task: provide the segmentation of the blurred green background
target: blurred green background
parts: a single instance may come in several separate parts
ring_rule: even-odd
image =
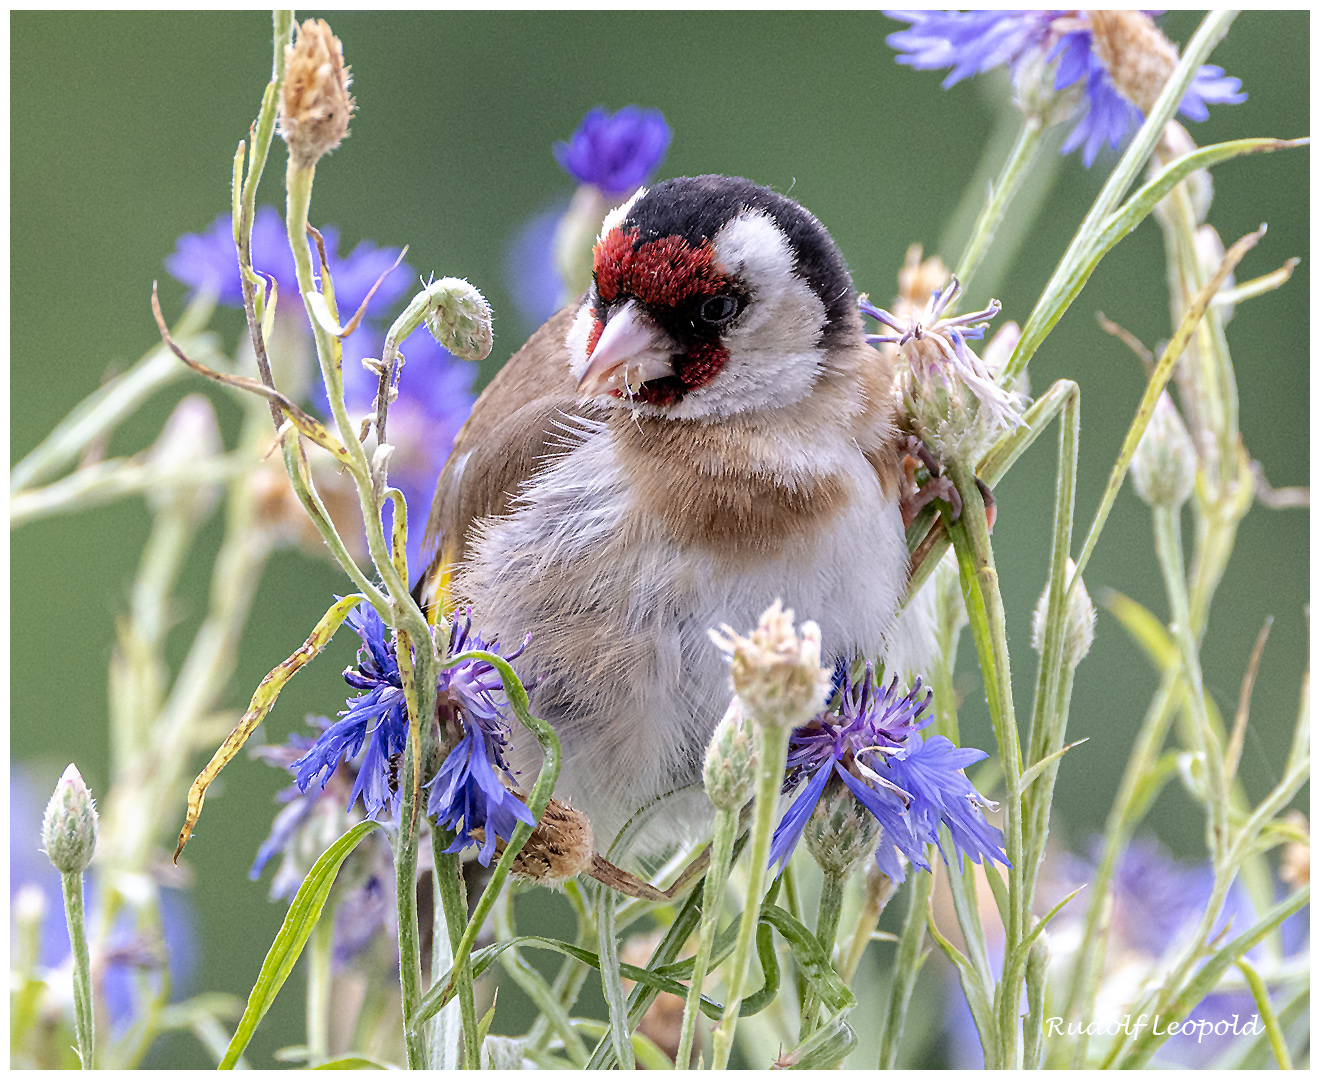
[[[362,240],[411,245],[407,260],[422,273],[465,275],[486,293],[496,312],[496,349],[480,372],[483,383],[530,331],[512,311],[504,250],[521,223],[573,189],[550,152],[592,105],[660,107],[675,133],[661,176],[722,171],[789,191],[832,229],[860,288],[886,300],[910,242],[955,259],[968,220],[956,210],[1007,102],[1007,80],[986,76],[941,91],[941,74],[899,68],[883,38],[898,26],[876,13],[336,13],[330,20],[352,66],[358,109],[348,141],[319,167],[311,220],[340,226],[342,251]],[[147,302],[156,277],[166,313],[179,312],[184,290],[162,272],[179,233],[202,230],[228,208],[231,156],[255,114],[270,67],[270,18],[264,14],[30,13],[11,14],[11,457],[21,457],[110,370],[126,367],[158,340]],[[12,535],[12,759],[47,786],[73,758],[96,793],[107,783],[106,665],[148,524],[145,508],[137,500],[28,525]],[[1303,257],[1287,287],[1241,306],[1228,331],[1240,384],[1243,437],[1274,485],[1308,484],[1308,150],[1237,159],[1217,168],[1211,218],[1227,244],[1266,220],[1270,233],[1238,270],[1242,280]],[[1208,691],[1231,716],[1250,647],[1266,615],[1276,616],[1257,687],[1240,775],[1255,798],[1276,781],[1296,711],[1307,640],[1308,513],[1255,508],[1246,520],[1213,613],[1203,657]],[[1094,320],[1101,310],[1153,347],[1170,334],[1160,233],[1149,220],[1109,256],[1031,365],[1036,391],[1065,375],[1083,387],[1078,529],[1088,524],[1145,380],[1138,362]],[[280,776],[243,756],[226,773],[189,852],[203,959],[193,988],[246,994],[284,911],[246,871],[271,822]],[[1128,748],[1156,681],[1140,652],[1102,611],[1094,650],[1078,671],[1070,734],[1090,739],[1062,763],[1054,835],[1079,847],[1103,824]],[[1292,138],[1308,133],[1308,14],[1247,13],[1211,58],[1242,79],[1250,100],[1189,128],[1200,144],[1260,134]],[[1028,619],[1045,579],[1055,455],[1051,434],[1001,484],[995,538],[1021,709],[1034,677]],[[344,581],[328,564],[289,552],[275,557],[262,583],[227,704],[241,709],[265,672],[299,644]],[[1008,317],[1023,320],[1115,159],[1109,152],[1088,172],[1075,155],[1058,163],[1058,180],[1010,266],[988,267],[969,299],[980,304],[992,286]],[[1145,508],[1125,489],[1086,577],[1092,596],[1111,586],[1166,614]],[[341,642],[291,684],[267,722],[271,742],[302,726],[303,714],[338,709],[351,645]],[[220,525],[213,519],[185,570],[172,657],[177,660],[201,617]],[[1147,825],[1177,854],[1202,857],[1202,825],[1187,795],[1175,782],[1158,801]],[[275,1049],[301,1040],[301,981],[295,977],[251,1044],[249,1061],[270,1066]],[[114,435],[111,455],[147,446],[192,379],[161,395]],[[993,746],[971,647],[963,643],[964,741]],[[192,1040],[173,1037],[149,1063],[188,1067],[208,1064]],[[260,201],[279,202],[284,148],[275,144]],[[1171,39],[1185,43],[1199,19],[1184,11],[1162,20]],[[220,311],[213,322],[231,348],[242,328],[236,312]],[[228,439],[236,432],[237,409],[214,394]],[[184,810],[161,824],[161,844],[171,843]]]

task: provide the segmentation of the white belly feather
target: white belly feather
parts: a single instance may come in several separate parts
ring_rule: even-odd
[[[511,647],[529,633],[532,641],[517,666],[522,677],[536,679],[531,708],[557,729],[565,759],[556,794],[589,814],[601,852],[632,813],[660,795],[698,781],[706,744],[730,697],[726,665],[706,631],[725,623],[746,634],[775,598],[821,627],[824,658],[883,657],[905,581],[907,558],[898,506],[883,496],[871,466],[851,443],[821,451],[832,473],[844,475],[854,490],[846,510],[809,535],[786,542],[777,553],[738,565],[705,550],[680,547],[640,511],[615,463],[607,429],[591,425],[582,432],[582,442],[532,479],[511,515],[486,521],[472,545],[456,591],[474,604],[474,625]],[[539,748],[524,732],[515,730],[512,762],[523,785],[530,785],[539,767]]]

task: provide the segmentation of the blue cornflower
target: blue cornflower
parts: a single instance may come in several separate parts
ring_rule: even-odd
[[[1080,85],[1082,114],[1061,148],[1065,154],[1082,145],[1084,163],[1089,167],[1105,142],[1117,147],[1153,103],[1176,62],[1176,52],[1143,12],[1007,11],[893,11],[886,14],[911,26],[888,36],[887,44],[899,51],[898,62],[920,69],[950,68],[944,87],[999,66],[1009,66],[1019,90],[1023,76],[1039,63],[1057,63],[1053,83],[1055,92]],[[1218,65],[1201,65],[1178,108],[1181,115],[1196,122],[1208,119],[1207,103],[1234,104],[1245,100],[1239,79],[1227,76]]]
[[[644,110],[630,104],[612,115],[600,108],[594,108],[587,113],[569,141],[555,144],[555,155],[562,167],[580,183],[593,185],[607,193],[625,193],[642,184],[663,159],[671,139],[671,130],[659,110]]]
[[[457,360],[421,326],[400,347],[407,362],[397,398],[390,410],[391,482],[402,491],[411,511],[407,547],[410,569],[420,566],[421,542],[435,484],[452,447],[453,439],[472,408],[477,366]],[[230,215],[220,215],[205,233],[183,235],[165,265],[172,275],[195,291],[213,290],[221,304],[242,306],[242,296]],[[378,377],[362,368],[361,359],[381,356],[385,329],[382,317],[407,291],[415,274],[405,262],[386,275],[369,302],[366,319],[342,343],[345,400],[350,412],[358,416],[373,412]],[[253,268],[275,279],[279,290],[275,316],[308,331],[283,220],[273,207],[260,207],[251,232]],[[397,258],[398,250],[362,241],[346,257],[338,253],[338,231],[330,225],[322,231],[340,318],[346,322]],[[317,378],[310,391],[311,402],[325,415],[330,414],[324,386]],[[393,512],[392,501],[384,509],[388,536]],[[314,269],[319,267],[319,254],[309,245]]]
[[[397,810],[398,794],[390,783],[390,760],[405,749],[408,722],[404,691],[396,657],[386,638],[386,629],[377,611],[365,602],[348,615],[346,622],[361,637],[363,644],[358,654],[358,667],[344,670],[345,682],[364,693],[347,702],[347,709],[339,714],[343,718],[329,726],[306,753],[292,764],[298,788],[304,792],[319,774],[322,790],[341,761],[355,756],[366,742],[367,748],[349,796],[349,807],[361,796],[368,816],[373,816],[389,803],[391,811]]]
[[[528,807],[500,780],[500,772],[513,782],[504,754],[509,730],[504,720],[503,685],[497,670],[484,660],[468,660],[442,673],[441,702],[447,701],[463,732],[460,741],[453,747],[430,784],[427,813],[458,835],[446,851],[452,853],[479,842],[478,860],[488,867],[498,838],[507,842],[519,820],[533,826],[537,824]],[[471,631],[470,611],[462,623],[456,618],[451,629],[449,656],[472,650],[494,651],[496,642],[486,643]],[[527,642],[503,658],[511,660],[522,654]],[[484,832],[480,839],[472,835],[476,829]]]
[[[979,808],[989,805],[960,770],[987,756],[983,751],[957,748],[943,736],[924,740],[919,733],[932,719],[923,715],[932,697],[929,691],[922,697],[919,677],[910,691],[899,694],[897,677],[883,690],[875,686],[870,664],[860,685],[844,678],[838,711],[825,713],[790,735],[784,790],[803,789],[783,817],[771,841],[771,862],[786,863],[818,802],[833,779],[843,784],[883,828],[875,856],[879,869],[898,883],[905,879],[899,851],[916,867],[928,870],[923,844],[939,842],[938,825],[948,825],[956,851],[979,862],[982,855],[1004,863],[1002,834],[983,819]]]
[[[503,755],[508,735],[501,677],[489,662],[473,659],[440,672],[436,685],[441,713],[461,736],[428,785],[427,813],[458,834],[449,852],[480,843],[479,859],[487,866],[497,838],[508,840],[517,822],[536,823],[526,805],[499,780],[500,773],[513,780]],[[312,745],[292,763],[297,789],[304,793],[319,775],[323,789],[340,764],[363,753],[348,798],[349,808],[361,797],[368,817],[387,807],[396,814],[400,798],[393,775],[408,738],[408,714],[396,655],[386,637],[386,629],[375,609],[363,603],[346,620],[363,640],[356,667],[345,670],[345,681],[364,693],[349,701],[341,719],[325,729]],[[312,810],[294,802],[263,846],[252,872],[257,874],[270,856],[284,848]],[[471,631],[470,611],[462,621],[456,619],[450,631],[449,656],[472,650],[493,651],[497,646]],[[507,661],[519,657],[525,644],[504,656]],[[485,830],[481,838],[471,835],[477,830]]]

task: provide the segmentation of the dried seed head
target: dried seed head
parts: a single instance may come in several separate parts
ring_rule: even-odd
[[[285,76],[280,95],[280,134],[286,140],[294,166],[301,169],[313,166],[322,155],[336,148],[348,132],[349,121],[355,102],[347,90],[351,84],[350,69],[344,63],[342,46],[324,20],[308,20],[299,26],[295,42],[285,47]]]
[[[1140,498],[1149,505],[1178,509],[1191,496],[1195,481],[1196,457],[1192,441],[1176,407],[1167,393],[1162,393],[1135,453],[1130,468],[1134,489]]]
[[[1096,616],[1095,609],[1082,580],[1068,599],[1064,617],[1063,655],[1065,664],[1073,669],[1088,652],[1094,639]],[[1048,584],[1039,599],[1034,612],[1032,626],[1032,647],[1038,654],[1043,650],[1048,607],[1049,589]],[[1071,584],[1076,568],[1073,560],[1069,558],[1066,565],[1065,589]]]
[[[80,873],[91,861],[96,845],[98,826],[98,818],[90,792],[75,765],[69,764],[59,781],[46,810],[43,822],[42,839],[45,851],[53,865],[62,873]]]
[[[724,810],[738,810],[751,795],[754,782],[757,757],[754,734],[741,699],[734,695],[724,717],[717,726],[707,749],[703,777],[706,793],[717,808]]]
[[[1146,14],[1134,10],[1093,10],[1088,12],[1092,33],[1092,49],[1105,66],[1117,90],[1140,109],[1144,114],[1148,114],[1178,63],[1177,51]]]
[[[423,295],[426,303],[425,324],[434,338],[454,355],[464,360],[479,361],[488,356],[493,346],[492,312],[489,304],[478,290],[464,279],[446,278],[428,285]]]
[[[551,886],[560,885],[588,869],[592,861],[593,849],[592,826],[586,815],[563,802],[552,798],[528,840],[514,861],[512,872],[520,878]],[[501,842],[498,850],[504,850]]]
[[[873,815],[861,805],[846,785],[836,777],[831,777],[805,825],[803,836],[807,848],[824,873],[842,878],[850,874],[859,861],[874,852],[878,843],[881,827]]]
[[[785,610],[778,599],[761,617],[758,627],[747,637],[740,636],[725,624],[721,632],[708,631],[712,641],[729,655],[733,690],[740,697],[755,722],[790,729],[808,721],[822,708],[830,685],[831,670],[821,667],[819,627],[813,622],[804,622],[800,637],[794,628],[792,610]]]

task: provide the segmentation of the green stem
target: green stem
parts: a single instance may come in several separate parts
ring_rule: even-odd
[[[1175,709],[1179,679],[1178,671],[1171,666],[1165,673],[1140,728],[1104,828],[1104,846],[1092,881],[1088,889],[1089,897],[1081,937],[1081,952],[1073,970],[1062,1015],[1067,1019],[1075,1018],[1083,1002],[1094,1001],[1102,968],[1106,934],[1102,930],[1109,894],[1109,884],[1120,856],[1136,823],[1133,812],[1145,781],[1152,771],[1159,756]],[[1083,1032],[1074,1043],[1071,1068],[1082,1068],[1086,1059],[1088,1036]]]
[[[61,884],[67,925],[72,949],[75,1024],[78,1052],[84,1069],[95,1069],[94,1016],[90,962],[86,931],[82,876],[80,872],[61,873]]]
[[[919,872],[913,867],[911,875],[910,899],[893,971],[888,1012],[885,1016],[881,1035],[878,1068],[884,1070],[894,1069],[902,1037],[908,1008],[922,959],[928,906],[934,875]]]
[[[315,1068],[329,1059],[329,1031],[332,978],[332,961],[334,937],[334,909],[328,904],[313,930],[309,943],[305,1013],[308,1068]]]
[[[764,893],[770,845],[787,754],[788,731],[777,726],[757,724],[761,738],[746,898],[739,929],[732,966],[729,973],[729,992],[724,1014],[714,1034],[712,1068],[727,1069],[745,986],[752,942]]]
[[[467,923],[467,904],[460,862],[461,856],[457,853],[447,854],[443,851],[434,825],[431,833],[434,853],[435,877],[451,947],[457,950]],[[457,976],[457,993],[461,1010],[464,1047],[464,1068],[479,1068],[481,1059],[473,980],[470,967],[465,967]]]
[[[962,498],[962,513],[949,532],[957,556],[970,625],[977,650],[1004,773],[1005,793],[1005,836],[1009,867],[1008,912],[1005,928],[1005,969],[996,991],[999,1067],[1020,1067],[1021,1031],[1018,1015],[1022,970],[1019,947],[1026,933],[1026,892],[1023,811],[1020,788],[1022,757],[1013,702],[1005,617],[983,501],[970,466],[954,461],[948,471]]]
[[[401,1007],[408,1069],[424,1069],[427,1063],[424,1033],[415,1020],[421,997],[421,975],[419,937],[416,904],[417,837],[408,827],[409,807],[405,805],[401,814],[401,825],[394,838],[394,856],[396,883],[396,899],[399,935]],[[402,778],[411,775],[412,745],[410,741],[405,744]],[[401,791],[408,793],[412,785],[401,782]],[[404,803],[412,802],[405,793]]]
[[[678,1048],[675,1058],[675,1068],[687,1069],[691,1065],[693,1043],[702,985],[706,976],[719,923],[731,862],[733,846],[738,831],[739,815],[737,809],[720,809],[717,814],[710,863],[702,889],[702,911],[698,951],[696,955],[688,996],[685,1005]]]
[[[1206,17],[1184,51],[1180,61],[1082,223],[1023,328],[1023,333],[999,380],[1001,386],[1009,386],[1016,379],[1072,300],[1067,294],[1103,239],[1100,235],[1109,218],[1151,154],[1201,65],[1237,15],[1236,11],[1212,11]]]
[[[967,285],[991,247],[998,229],[1023,180],[1029,174],[1040,150],[1044,130],[1038,118],[1024,117],[1024,122],[988,199],[979,214],[970,237],[959,261],[955,276],[966,291]]]
[[[845,876],[824,870],[815,934],[827,960],[832,963],[833,952],[841,914]],[[820,1023],[821,999],[814,990],[809,990],[801,1001],[799,1043],[815,1032]]]
[[[523,956],[517,947],[510,947],[500,954],[500,961],[505,969],[536,1007],[539,1021],[544,1020],[547,1030],[559,1036],[570,1062],[577,1068],[585,1068],[588,1058],[588,1053],[559,994]],[[512,914],[512,889],[505,889],[493,909],[494,925],[497,940],[509,941],[517,936]],[[536,1045],[537,1040],[529,1035],[528,1044]]]
[[[1228,841],[1227,814],[1229,795],[1224,773],[1223,749],[1211,728],[1206,705],[1198,648],[1191,625],[1177,509],[1157,505],[1152,509],[1156,552],[1164,578],[1170,606],[1171,629],[1178,647],[1184,677],[1187,681],[1197,748],[1205,774],[1204,799],[1207,811],[1207,846],[1217,867],[1222,864]]]

